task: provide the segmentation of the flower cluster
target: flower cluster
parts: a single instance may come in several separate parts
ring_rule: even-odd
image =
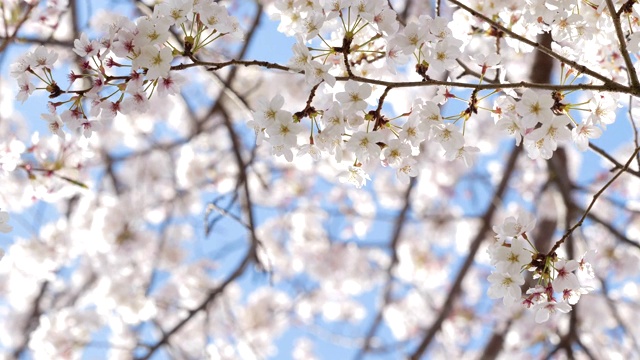
[[[450,160],[461,159],[469,167],[479,149],[470,145],[464,135],[467,121],[481,111],[480,100],[501,92],[498,88],[482,96],[475,89],[466,101],[451,93],[449,88],[441,86],[435,99],[417,101],[400,116],[392,117],[385,114],[385,99],[394,86],[371,85],[365,78],[383,79],[407,69],[402,67],[411,59],[415,60],[413,75],[425,82],[457,69],[465,48],[464,37],[443,17],[432,18],[424,15],[402,27],[386,1],[341,0],[337,1],[275,1],[274,14],[280,21],[279,31],[296,38],[288,68],[303,73],[308,86],[312,87],[305,109],[295,112],[283,111],[284,98],[280,95],[257,104],[254,118],[248,123],[256,131],[258,144],[266,138],[272,148],[272,153],[292,161],[295,155],[310,155],[314,160],[333,156],[344,170],[343,180],[363,186],[377,163],[394,168],[400,182],[405,183],[420,170],[421,141],[432,141],[441,144],[443,158]],[[52,133],[62,137],[64,127],[90,137],[118,114],[131,114],[149,110],[149,99],[154,93],[163,96],[177,93],[185,79],[174,70],[184,69],[185,64],[171,66],[176,57],[190,60],[192,65],[209,66],[194,55],[222,36],[241,37],[238,23],[220,4],[187,0],[169,0],[161,3],[153,9],[153,14],[132,21],[120,16],[109,23],[102,38],[93,41],[84,33],[74,43],[74,52],[83,59],[80,74],[70,73],[71,83],[81,80],[90,87],[78,90],[63,90],[53,78],[51,71],[58,54],[41,47],[25,55],[13,66],[12,73],[21,89],[16,98],[23,102],[35,91],[34,76],[41,80],[52,99],[70,93],[71,99],[50,103],[49,112],[42,115]],[[559,144],[573,140],[581,151],[587,149],[590,139],[598,138],[607,125],[612,123],[617,106],[616,97],[607,93],[593,93],[590,98],[579,104],[565,103],[565,95],[569,92],[526,90],[520,95],[508,90],[495,101],[492,112],[498,127],[523,144],[531,158],[549,159]],[[566,14],[566,9],[556,9],[527,7],[519,21],[535,15],[546,19],[546,25],[537,30],[553,30],[559,38],[571,40],[578,34],[590,33],[582,18]],[[505,71],[500,53],[490,52],[469,56],[482,84],[490,69],[501,69],[500,80],[505,80]],[[456,115],[441,116],[441,106],[450,98],[467,102],[467,108]],[[586,111],[589,115],[579,123],[569,112],[573,109]],[[562,84],[574,82],[578,78],[570,68],[562,77]],[[63,105],[70,107],[59,114],[57,109]],[[637,48],[634,36],[630,44],[631,49]],[[303,126],[303,118],[310,118],[308,126]],[[322,94],[322,100],[316,100],[316,93]],[[560,27],[558,22],[572,25]]]
[[[441,145],[447,160],[462,159],[468,166],[473,163],[473,154],[479,151],[477,147],[465,145],[465,139],[459,128],[451,123],[445,123],[441,115],[438,103],[431,101],[416,100],[406,121],[401,124],[395,124],[390,120],[376,114],[376,110],[366,111],[368,106],[366,100],[372,95],[371,85],[358,83],[351,80],[345,83],[344,91],[335,94],[335,99],[326,110],[313,109],[314,113],[310,115],[314,125],[307,143],[299,144],[298,135],[306,132],[297,115],[281,109],[285,99],[279,94],[269,101],[263,100],[258,103],[253,119],[248,123],[256,132],[258,144],[265,140],[272,145],[272,154],[283,155],[289,161],[293,160],[294,149],[300,157],[309,154],[313,159],[317,160],[324,155],[334,157],[337,162],[345,162],[348,168],[345,182],[353,183],[358,187],[362,186],[368,178],[366,170],[380,164],[395,169],[399,182],[407,184],[410,176],[417,176],[419,169],[417,158],[422,143],[429,140]]]
[[[351,79],[337,86],[335,76],[358,73],[376,75],[395,74],[397,65],[404,63],[411,56],[418,58],[420,72],[427,79],[427,71],[442,73],[456,66],[455,58],[460,55],[460,41],[453,38],[444,18],[432,18],[425,16],[401,29],[387,2],[381,1],[275,2],[282,23],[280,30],[289,35],[305,33],[306,37],[298,36],[289,67],[304,72],[307,84],[314,87],[304,110],[294,113],[281,110],[284,101],[280,94],[270,100],[263,100],[256,109],[253,120],[249,124],[256,132],[259,143],[265,138],[272,146],[272,153],[283,156],[291,162],[295,151],[299,156],[309,154],[316,160],[322,157],[334,157],[338,163],[343,163],[344,175],[341,179],[361,187],[369,178],[368,174],[378,163],[395,169],[399,182],[406,183],[420,171],[418,157],[422,142],[430,140],[440,144],[447,160],[462,159],[468,165],[473,164],[473,155],[480,149],[467,145],[460,127],[443,119],[440,107],[452,96],[444,87],[438,97],[427,101],[417,99],[407,113],[400,117],[390,118],[383,114],[382,109],[389,87],[380,95],[377,87]],[[311,120],[308,139],[299,144],[297,135],[303,133],[305,129],[300,123],[305,116]],[[320,105],[311,105],[318,87],[332,98]],[[387,64],[381,69],[371,66],[380,59]],[[316,46],[306,44],[317,36],[322,41]],[[371,109],[370,104],[374,95],[378,97],[377,108]],[[324,34],[339,34],[328,41],[324,39]]]
[[[604,128],[615,120],[615,111],[619,106],[614,95],[604,93],[593,95],[584,104],[589,104],[588,115],[580,124],[570,116],[569,110],[582,104],[566,104],[562,102],[565,96],[558,92],[537,92],[530,89],[526,89],[519,100],[506,96],[501,96],[495,103],[494,114],[497,121],[496,126],[511,136],[515,138],[517,146],[522,142],[530,158],[550,159],[560,143],[565,143],[572,140],[581,151],[586,151],[590,139],[601,137]]]
[[[433,76],[456,69],[462,55],[463,43],[445,18],[423,16],[401,28],[385,1],[372,1],[309,1],[305,2],[275,1],[276,14],[281,21],[280,32],[298,36],[289,65],[291,69],[304,72],[306,83],[313,88],[305,109],[292,115],[296,124],[305,116],[311,119],[309,140],[299,146],[294,135],[305,131],[301,126],[290,127],[286,118],[283,126],[263,123],[264,117],[259,114],[251,123],[260,140],[272,138],[273,153],[292,161],[296,149],[299,155],[311,154],[314,159],[333,155],[339,163],[344,160],[348,181],[362,187],[375,160],[395,169],[399,180],[403,183],[418,173],[419,165],[415,158],[420,152],[419,141],[426,140],[437,141],[444,150],[444,157],[449,160],[462,159],[469,166],[479,148],[465,144],[465,126],[470,117],[480,111],[479,101],[499,92],[494,91],[481,97],[476,90],[470,95],[467,108],[458,114],[442,117],[440,107],[450,98],[461,99],[443,88],[437,101],[419,101],[403,115],[391,119],[381,113],[389,87],[381,94],[377,88],[356,77],[361,74],[380,79],[394,73],[411,58],[415,58],[415,73],[425,81],[430,81]],[[564,98],[569,92],[555,91],[535,91],[527,88],[520,96],[514,91],[507,91],[495,101],[493,115],[499,128],[515,138],[518,146],[523,140],[530,159],[549,159],[560,144],[573,140],[579,149],[585,151],[591,139],[599,138],[607,124],[614,122],[609,115],[602,119],[602,114],[614,114],[617,107],[614,96],[607,93],[596,93],[580,104],[567,103]],[[574,17],[564,20],[577,26],[559,30],[555,17],[565,14],[559,10],[554,13],[545,8],[551,25],[539,31],[552,29],[567,38],[586,31],[581,20]],[[482,83],[489,70],[501,68],[501,56],[497,53],[471,55]],[[332,95],[333,101],[323,101],[324,106],[311,106],[317,87]],[[562,75],[561,83],[572,83],[579,77],[571,68]],[[579,123],[571,113],[573,109],[586,111],[588,115]],[[336,76],[349,76],[344,88],[336,85]],[[281,130],[290,135],[286,144],[281,141]],[[377,108],[371,110],[372,97],[378,97]],[[526,8],[527,15],[541,9]],[[501,80],[506,76],[503,68]],[[332,122],[323,119],[328,115]]]
[[[588,288],[581,286],[580,281],[574,271],[578,270],[593,278],[593,270],[585,258],[591,256],[589,251],[580,261],[564,259],[558,256],[554,250],[547,254],[541,253],[536,249],[527,233],[534,229],[536,221],[531,214],[521,210],[516,217],[507,217],[501,226],[494,226],[493,229],[496,234],[496,241],[487,249],[495,269],[488,278],[490,285],[488,292],[489,297],[494,299],[502,298],[505,305],[521,302],[526,308],[531,308],[536,311],[535,320],[539,323],[547,321],[552,313],[559,312],[566,313],[571,310],[571,305],[575,305],[583,294],[588,293]],[[526,271],[532,272],[533,276],[528,281],[525,277]],[[526,289],[523,297],[522,290]]]
[[[31,238],[14,240],[0,266],[0,291],[4,296],[0,334],[3,350],[36,358],[79,357],[85,348],[109,348],[109,357],[162,357],[159,351],[191,358],[261,358],[275,356],[277,337],[293,326],[311,326],[314,331],[329,323],[362,337],[362,353],[411,350],[428,329],[442,358],[482,351],[477,341],[487,335],[486,316],[499,316],[505,307],[475,316],[486,307],[486,294],[509,305],[509,323],[500,346],[501,356],[534,354],[548,334],[577,342],[573,330],[548,331],[554,322],[532,327],[531,323],[550,320],[555,312],[567,313],[589,289],[591,253],[572,261],[582,236],[567,241],[568,256],[563,255],[565,236],[549,250],[533,231],[536,220],[525,211],[504,220],[488,250],[493,269],[487,280],[486,268],[459,266],[464,259],[473,260],[485,230],[487,190],[495,190],[494,198],[506,198],[509,186],[526,201],[539,201],[553,179],[566,179],[557,163],[524,160],[513,150],[505,167],[487,156],[482,167],[470,170],[477,152],[503,154],[504,131],[534,159],[549,159],[564,142],[584,151],[615,119],[620,102],[629,104],[630,123],[639,115],[630,98],[638,94],[639,5],[632,1],[577,2],[450,0],[451,7],[425,10],[431,2],[414,2],[400,14],[390,7],[403,2],[382,0],[276,0],[252,2],[257,11],[247,38],[256,40],[263,9],[278,19],[280,31],[296,38],[288,64],[242,58],[253,45],[237,46],[240,24],[227,10],[246,15],[247,1],[160,0],[133,1],[146,15],[135,19],[114,15],[94,17],[89,23],[97,27],[69,43],[67,19],[82,24],[65,0],[4,0],[3,50],[15,42],[44,43],[55,47],[34,46],[11,66],[16,91],[0,80],[0,173],[10,179],[3,183],[3,201],[17,214],[40,200],[52,202],[52,214],[36,210],[33,222],[20,218]],[[592,292],[572,316],[585,332],[594,358],[609,358],[630,351],[629,335],[639,328],[632,305],[640,293],[635,285],[639,255],[625,246],[637,247],[639,228],[632,209],[640,194],[634,160],[639,148],[624,166],[605,153],[617,173],[596,195],[585,212],[584,239],[600,250],[601,291]],[[7,111],[6,88],[20,102],[34,103],[33,94],[45,93],[51,102],[40,123],[52,133],[47,137],[18,131],[25,121]],[[525,80],[535,57],[526,55],[536,47],[560,66],[559,81],[532,84]],[[568,171],[570,198],[596,190]],[[295,358],[311,358],[311,345],[301,340],[293,353]],[[67,68],[68,59],[76,59],[67,84],[53,67]],[[619,192],[591,207],[614,179]],[[247,229],[245,258],[237,262],[243,243],[234,236],[241,227]],[[0,211],[0,233],[11,231],[8,212]],[[246,119],[256,138],[257,148],[238,125]],[[267,272],[269,285],[245,280],[261,271]],[[35,21],[56,32],[27,34]],[[366,305],[375,291],[381,294],[377,310]],[[551,46],[535,39],[542,32],[553,34]],[[567,151],[567,170],[581,154]],[[591,178],[596,186],[610,175],[605,171]],[[624,285],[605,286],[614,277],[623,277]],[[561,340],[569,355],[580,348]],[[203,199],[209,200],[203,225]],[[291,163],[273,164],[276,156]],[[461,281],[451,288],[451,274]],[[374,178],[372,189],[360,189]],[[418,349],[410,358],[425,357]]]
[[[63,90],[53,77],[52,68],[58,57],[56,53],[41,46],[32,52],[23,55],[12,67],[11,74],[17,80],[20,90],[16,100],[25,101],[37,88],[31,81],[36,78],[43,82],[51,100],[66,94],[72,95],[68,100],[49,102],[49,113],[42,115],[52,133],[63,138],[65,125],[71,132],[76,131],[88,138],[103,128],[103,124],[112,120],[119,113],[123,114],[144,113],[150,109],[149,99],[154,93],[161,97],[177,93],[185,79],[180,75],[171,71],[172,61],[177,57],[194,58],[196,53],[223,36],[241,37],[237,20],[229,15],[225,7],[216,3],[181,0],[171,0],[162,3],[155,7],[152,15],[140,17],[134,22],[123,16],[113,19],[104,30],[105,35],[97,40],[90,40],[86,34],[75,40],[73,51],[83,59],[80,65],[82,73],[78,74],[72,71],[69,76],[72,87],[75,82],[83,82],[90,87],[76,90]],[[171,41],[171,29],[181,29],[185,36]],[[69,106],[59,114],[58,107]]]

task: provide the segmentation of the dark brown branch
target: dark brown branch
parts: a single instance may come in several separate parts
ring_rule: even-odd
[[[13,357],[16,359],[20,359],[23,353],[26,349],[28,345],[30,337],[33,331],[38,327],[40,316],[42,313],[41,304],[49,285],[49,281],[44,281],[40,287],[40,291],[36,297],[33,301],[31,310],[29,315],[26,319],[22,332],[23,336],[23,340],[21,344],[13,351]]]
[[[631,341],[635,350],[635,354],[640,354],[640,346],[636,339],[635,333],[629,329],[619,312],[614,300],[610,298],[609,293],[609,289],[605,279],[598,277],[598,279],[600,282],[603,295],[605,297],[607,305],[613,316],[618,323],[622,330],[627,334]]]
[[[252,261],[255,250],[253,244],[241,262],[229,277],[221,284],[210,292],[207,298],[197,307],[189,311],[188,315],[180,321],[164,334],[160,340],[149,348],[149,351],[144,356],[135,359],[143,360],[147,360],[151,358],[159,348],[168,343],[169,339],[176,333],[198,313],[206,309],[208,305],[224,292],[225,288],[242,275],[247,267]]]
[[[612,234],[624,244],[634,247],[640,250],[640,243],[637,242],[630,239],[617,229],[611,223],[604,220],[597,215],[593,213],[589,212],[588,214],[588,218],[606,228],[608,232]],[[585,212],[586,210],[581,209],[580,211]]]
[[[457,274],[454,282],[439,313],[437,318],[433,323],[420,342],[416,350],[410,355],[410,359],[415,360],[420,359],[439,331],[444,321],[449,315],[456,301],[462,290],[462,283],[473,263],[476,254],[487,234],[491,229],[492,220],[498,204],[507,190],[508,183],[512,176],[516,167],[516,161],[522,151],[522,147],[517,147],[512,150],[506,165],[501,181],[493,195],[492,200],[482,218],[482,224],[480,229],[470,244],[469,252],[463,264]]]
[[[236,191],[243,186],[244,194],[244,198],[243,209],[247,217],[247,224],[249,229],[251,241],[249,249],[244,259],[234,272],[229,276],[225,282],[211,292],[207,299],[198,307],[190,311],[188,316],[183,319],[170,330],[164,334],[160,340],[152,346],[147,354],[140,359],[148,359],[162,346],[168,344],[172,335],[178,331],[186,324],[199,312],[205,310],[210,303],[220,294],[224,291],[225,287],[243,274],[247,267],[251,262],[255,262],[259,264],[257,254],[257,249],[260,244],[255,231],[255,221],[253,213],[253,206],[246,173],[246,164],[242,157],[242,146],[229,116],[224,108],[223,101],[219,98],[211,108],[207,117],[212,116],[215,112],[220,112],[223,118],[224,124],[228,131],[232,142],[232,150],[239,169],[238,180],[236,184]],[[226,90],[232,91],[230,85],[237,74],[237,69],[233,68],[228,75],[226,80],[222,81],[223,85],[221,96],[223,96]],[[259,25],[259,19],[262,14],[262,7],[258,6],[252,27],[247,35],[247,39],[250,39]],[[247,40],[237,57],[242,58],[246,52],[250,42],[251,41]]]
[[[457,0],[448,0],[452,3],[484,21],[494,27],[500,30],[511,37],[520,41],[557,60],[570,66],[579,72],[586,74],[601,81],[605,84],[614,85],[612,84],[621,85],[608,78],[586,67],[555,52],[550,48],[544,45],[526,38],[514,32],[493,20],[489,18],[485,15],[463,4]],[[638,89],[632,89],[632,92],[635,96],[639,94]]]
[[[37,3],[27,5],[27,7],[23,17],[16,25],[13,33],[9,37],[3,38],[3,42],[0,46],[0,53],[3,53],[10,43],[14,41],[20,29],[29,18],[30,14],[37,5]]]
[[[640,87],[640,83],[634,67],[629,53],[627,49],[627,45],[625,37],[623,33],[620,18],[616,11],[612,0],[605,0],[615,29],[619,44],[619,48],[622,56],[623,57],[632,86],[636,89]]]
[[[410,182],[404,193],[404,205],[396,218],[391,239],[389,246],[391,253],[391,261],[386,270],[386,280],[383,292],[383,298],[376,316],[373,322],[367,332],[362,346],[356,355],[356,359],[361,359],[363,355],[371,349],[371,342],[377,330],[382,322],[384,310],[391,300],[391,293],[393,285],[393,270],[398,262],[397,247],[401,236],[402,230],[406,222],[407,216],[411,207],[411,193],[417,181],[417,178],[411,178]]]

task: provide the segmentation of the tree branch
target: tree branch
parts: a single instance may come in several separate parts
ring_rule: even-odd
[[[420,342],[416,350],[410,355],[410,359],[417,360],[422,356],[440,329],[444,321],[449,315],[457,298],[460,294],[462,290],[462,283],[474,260],[476,254],[487,234],[491,229],[492,219],[498,204],[507,190],[508,183],[514,172],[516,165],[516,161],[522,152],[522,147],[517,147],[512,150],[506,165],[501,181],[495,191],[491,202],[482,218],[482,224],[470,246],[469,252],[456,277],[436,320],[433,323]]]

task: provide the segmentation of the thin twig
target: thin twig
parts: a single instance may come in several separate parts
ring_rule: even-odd
[[[33,4],[29,4],[24,14],[23,18],[19,21],[15,27],[14,31],[9,37],[5,38],[3,42],[0,46],[0,54],[1,52],[2,54],[9,44],[13,42],[18,32],[24,23],[28,20],[31,13],[33,9],[37,6],[37,2]]]
[[[609,154],[601,148],[594,144],[590,142],[589,144],[589,148],[596,153],[600,155],[606,159],[613,164],[614,164],[614,168],[610,171],[613,171],[624,168],[624,165],[619,162]],[[640,177],[640,171],[634,170],[635,169],[626,168],[625,171],[637,177]]]
[[[640,87],[640,83],[634,67],[629,53],[627,49],[627,44],[622,29],[620,21],[620,15],[616,13],[616,11],[612,0],[606,0],[607,5],[613,24],[615,28],[617,37],[619,42],[619,48],[622,56],[625,62],[627,68],[627,72],[630,78],[632,86],[637,89]]]
[[[549,252],[548,256],[554,253],[564,242],[573,232],[576,229],[582,225],[584,221],[587,217],[589,213],[592,209],[600,195],[621,175],[626,171],[640,150],[640,147],[635,149],[635,150],[624,166],[597,192],[593,196],[592,200],[583,214],[579,221],[575,223],[572,227],[568,229],[561,239],[556,242],[556,243]]]
[[[614,302],[614,300],[610,298],[608,286],[604,278],[598,277],[598,279],[601,285],[602,292],[606,300],[609,309],[621,328],[630,338],[634,348],[636,354],[640,354],[640,346],[636,337],[637,333],[634,331],[630,331],[629,328],[624,321],[618,310],[618,308]]]
[[[634,142],[636,147],[640,147],[640,140],[638,130],[633,112],[633,96],[629,96],[629,99],[628,112],[630,124],[633,130],[634,136]],[[639,169],[640,167],[640,153],[636,158]]]

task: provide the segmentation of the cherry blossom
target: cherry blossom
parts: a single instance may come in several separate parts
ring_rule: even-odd
[[[370,96],[372,91],[371,87],[367,84],[359,84],[354,81],[348,81],[344,86],[344,92],[336,93],[336,100],[344,105],[346,111],[355,112],[361,110],[365,110],[367,106],[366,99]]]
[[[576,275],[571,273],[578,268],[578,262],[574,260],[566,261],[561,259],[554,265],[558,274],[553,282],[553,287],[555,292],[561,292],[567,289],[570,290],[575,290],[579,289],[580,285]]]
[[[552,153],[556,150],[559,142],[564,142],[571,138],[571,133],[567,126],[570,122],[570,118],[564,114],[559,116],[553,116],[549,119],[545,119],[541,127],[535,129],[524,137],[532,146],[527,149],[531,149],[535,147],[540,153],[542,158],[550,158]],[[535,156],[531,150],[530,156]]]
[[[277,0],[261,2],[182,0],[119,2],[116,7],[78,8],[75,0],[45,2],[4,0],[1,50],[9,79],[0,78],[0,137],[2,258],[0,262],[0,357],[75,358],[91,356],[96,349],[114,358],[324,358],[329,347],[334,357],[444,358],[467,357],[567,357],[620,358],[639,352],[632,338],[640,323],[632,305],[638,300],[638,153],[637,124],[639,13],[633,2],[460,2],[439,3],[374,0]],[[291,38],[276,40],[276,30]]]
[[[520,286],[524,283],[524,277],[518,273],[514,275],[499,272],[497,273],[492,273],[488,278],[491,285],[487,293],[490,298],[503,298],[504,304],[506,304],[520,300],[521,292]]]
[[[35,91],[35,85],[30,82],[28,77],[25,76],[21,76],[17,78],[19,89],[20,87],[20,91],[16,96],[16,100],[23,102],[27,100],[30,95]]]
[[[359,188],[365,185],[367,180],[371,180],[368,174],[366,174],[362,168],[353,166],[349,166],[348,170],[344,172],[344,174],[340,176],[340,181],[344,183],[350,183],[354,185]]]
[[[135,66],[147,69],[147,77],[151,79],[155,79],[168,76],[173,57],[169,48],[165,47],[159,50],[154,46],[149,45],[142,47],[140,55],[134,61]]]
[[[553,105],[553,100],[549,94],[545,93],[539,93],[529,89],[527,89],[523,94],[521,99],[516,105],[516,110],[522,118],[523,124],[526,128],[533,128],[538,123],[545,123],[552,118],[552,113],[551,108]]]
[[[602,134],[602,130],[592,124],[592,120],[588,120],[578,125],[572,129],[571,134],[573,140],[576,144],[577,148],[581,151],[586,151],[589,143],[589,139],[594,139],[599,138]]]
[[[48,49],[43,46],[39,46],[31,53],[27,54],[27,62],[31,68],[46,68],[51,69],[57,60],[59,55],[55,52]]]
[[[48,122],[48,127],[52,134],[54,134],[60,137],[64,137],[64,133],[62,129],[63,125],[63,124],[60,118],[57,114],[48,114],[46,113],[41,115],[41,116],[44,120]]]
[[[78,56],[85,57],[91,57],[97,55],[100,49],[99,46],[95,40],[89,40],[87,34],[83,33],[79,39],[74,40],[74,51]]]
[[[564,313],[568,313],[571,309],[570,305],[565,302],[560,302],[560,303],[553,301],[549,301],[545,302],[541,302],[534,306],[534,310],[536,311],[535,319],[537,323],[541,323],[547,321],[550,317],[550,315],[559,312]]]

